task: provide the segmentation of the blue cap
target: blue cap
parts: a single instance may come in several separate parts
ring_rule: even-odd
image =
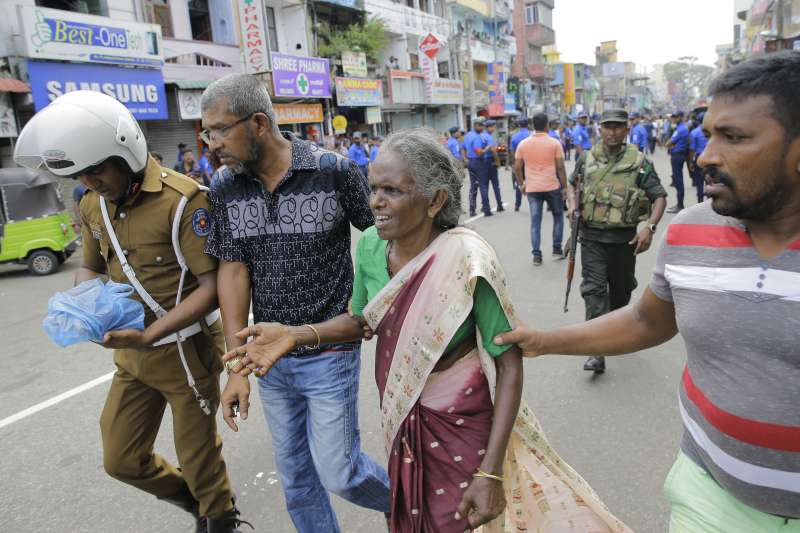
[[[674,117],[684,117],[685,115],[683,111],[681,110],[679,110],[672,113],[673,118]]]
[[[581,112],[578,114],[578,118],[588,118],[588,113],[586,112]]]
[[[529,119],[526,117],[521,117],[517,119],[517,124],[520,126],[527,126],[529,122]]]
[[[449,128],[449,130],[448,130],[450,134],[454,134],[459,131],[459,128],[456,126]]]
[[[640,118],[640,114],[637,112],[631,112],[629,116],[630,119]]]
[[[492,119],[490,119],[485,121],[485,126],[490,127],[490,126],[494,126],[496,123],[496,121]]]

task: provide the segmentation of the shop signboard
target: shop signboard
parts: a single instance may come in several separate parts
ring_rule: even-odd
[[[168,112],[163,78],[161,70],[152,69],[119,67],[106,65],[76,64],[32,60],[28,62],[28,69],[35,110],[39,111],[48,105],[51,101],[65,93],[77,90],[92,90],[112,96],[125,105],[137,119],[168,119]]]
[[[505,97],[507,84],[505,68],[502,62],[497,62],[488,64],[489,84],[489,101],[488,112],[490,116],[500,117],[505,115]]]
[[[365,107],[372,106],[380,106],[383,102],[382,80],[336,77],[335,81],[336,85],[337,105],[342,106]]]
[[[419,47],[422,52],[430,59],[434,59],[442,47],[442,43],[430,32],[420,43]]]
[[[381,107],[367,107],[365,111],[366,111],[366,124],[378,124],[382,122],[382,118]]]
[[[276,115],[276,119],[279,125],[284,125],[304,123],[318,123],[323,122],[324,118],[323,109],[321,104],[286,104],[276,103],[272,105]]]
[[[463,83],[459,80],[454,80],[447,78],[435,78],[431,84],[431,99],[429,103],[443,105],[459,105],[463,104]]]
[[[337,115],[332,119],[332,124],[334,128],[335,134],[345,134],[348,123],[347,119],[342,115]]]
[[[368,74],[366,54],[362,52],[346,52],[341,55],[342,66],[345,76],[349,76],[366,78]]]
[[[563,65],[564,87],[564,92],[563,105],[567,110],[576,103],[575,71],[575,67],[574,64],[567,63]]]
[[[18,5],[17,9],[21,27],[21,42],[26,56],[35,59],[47,59],[82,62],[119,64],[160,68],[163,64],[161,34],[161,29],[159,25],[126,21],[62,10]]]
[[[261,0],[238,0],[237,5],[242,37],[242,49],[244,56],[245,72],[249,74],[259,73],[269,70],[269,56],[267,28],[265,21],[265,11]]]
[[[331,98],[329,59],[282,54],[271,52],[273,80],[275,96],[282,97]]]

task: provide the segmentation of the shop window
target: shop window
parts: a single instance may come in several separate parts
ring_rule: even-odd
[[[443,62],[438,62],[438,74],[440,78],[450,78],[449,66],[449,62],[445,61],[441,61]]]
[[[190,0],[188,3],[191,31],[193,40],[204,41],[212,41],[212,30],[209,11],[208,0]]]
[[[102,16],[108,16],[108,9],[106,0],[36,0],[36,5],[40,7],[56,9],[80,13],[92,14]]]
[[[430,12],[429,8],[429,4],[428,0],[419,0],[419,9],[422,11],[427,13]]]
[[[277,34],[277,28],[275,14],[273,7],[266,7],[266,13],[269,47],[270,51],[278,52],[279,48]]]
[[[419,58],[418,54],[411,53],[409,54],[410,66],[410,70],[415,71],[420,69]]]
[[[174,37],[170,10],[168,4],[168,0],[145,0],[144,4],[145,18],[146,22],[160,25],[162,29],[162,36],[168,38]]]

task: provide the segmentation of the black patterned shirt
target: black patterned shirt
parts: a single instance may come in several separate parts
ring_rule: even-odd
[[[323,322],[346,311],[353,284],[353,268],[351,256],[350,223],[362,231],[375,222],[369,207],[369,188],[366,178],[349,159],[284,132],[284,137],[292,142],[292,161],[289,169],[274,192],[270,193],[258,178],[246,173],[235,175],[225,166],[215,173],[210,189],[211,226],[205,252],[223,261],[245,263],[250,272],[253,313],[256,322],[276,322],[291,325]],[[307,349],[295,353],[310,353]]]

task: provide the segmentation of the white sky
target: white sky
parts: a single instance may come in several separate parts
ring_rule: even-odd
[[[555,0],[553,22],[556,33],[556,44],[562,61],[595,64],[594,51],[601,41],[617,40],[618,59],[648,66],[671,61],[683,56],[695,56],[699,58],[698,63],[713,66],[717,58],[715,49],[716,45],[733,43],[734,0]]]

